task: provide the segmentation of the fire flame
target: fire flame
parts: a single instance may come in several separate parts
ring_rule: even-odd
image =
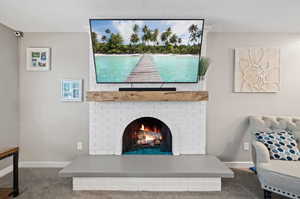
[[[142,131],[137,135],[138,137],[137,143],[140,144],[151,144],[149,145],[159,144],[162,139],[162,137],[160,133],[160,129],[155,126],[154,127],[150,127],[146,126],[143,124],[142,123],[138,131]]]
[[[151,132],[160,133],[160,129],[155,126],[151,127],[146,126],[143,124],[141,124],[141,126],[139,130],[147,132]]]

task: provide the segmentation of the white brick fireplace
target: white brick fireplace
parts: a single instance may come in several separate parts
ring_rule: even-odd
[[[119,103],[113,102],[94,102],[90,104],[90,154],[111,154],[122,155],[122,136],[127,125],[134,120],[143,117],[153,117],[162,121],[170,128],[172,136],[172,150],[174,155],[187,154],[205,154],[206,150],[206,102],[123,102]]]
[[[197,102],[89,102],[89,152],[91,155],[106,154],[122,155],[122,136],[127,125],[134,120],[143,117],[153,117],[162,121],[168,126],[171,131],[172,137],[172,149],[173,155],[188,154],[206,154],[206,106],[207,102],[203,101]],[[131,87],[131,85],[125,84],[95,84],[95,69],[93,63],[93,56],[90,56],[90,72],[89,91],[117,91],[119,87]],[[165,84],[164,87],[176,87],[178,91],[193,91],[206,90],[205,81],[202,81],[197,84]],[[202,55],[206,55],[206,31],[203,38]],[[134,87],[160,87],[161,85],[142,84],[140,85],[134,84]]]

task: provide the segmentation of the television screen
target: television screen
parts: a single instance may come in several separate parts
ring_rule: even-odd
[[[198,82],[199,59],[201,54],[201,50],[204,21],[203,19],[109,19],[91,19],[90,22],[91,39],[92,43],[97,83],[194,83]]]

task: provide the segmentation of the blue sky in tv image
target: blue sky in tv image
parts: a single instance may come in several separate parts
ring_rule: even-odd
[[[189,27],[193,24],[197,25],[198,29],[202,31],[203,25],[203,20],[145,20],[105,20],[91,19],[91,31],[97,33],[97,39],[100,43],[102,37],[108,33],[104,32],[108,29],[115,34],[120,33],[124,40],[124,44],[129,44],[131,35],[134,33],[133,30],[134,25],[137,24],[141,28],[146,25],[149,29],[153,30],[158,29],[159,34],[157,38],[160,38],[160,35],[170,27],[173,33],[180,37],[182,41],[181,43],[186,45],[189,44],[200,43],[201,39],[194,42],[190,40],[190,35],[188,31]],[[143,32],[141,31],[137,34],[141,37]],[[160,39],[159,43],[161,44],[163,43]],[[151,43],[148,44],[151,45]]]

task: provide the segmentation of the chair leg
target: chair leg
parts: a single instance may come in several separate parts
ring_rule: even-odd
[[[269,190],[264,190],[264,199],[271,199],[272,196],[272,192],[268,191]]]
[[[18,169],[19,154],[17,151],[15,154],[14,152],[13,159],[13,197],[17,197],[19,194],[19,176],[18,171],[19,167]]]

